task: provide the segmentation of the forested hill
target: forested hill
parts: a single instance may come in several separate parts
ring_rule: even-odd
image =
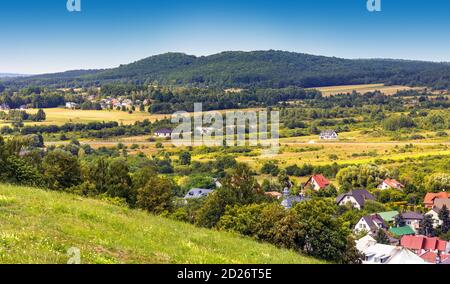
[[[353,84],[376,83],[411,85],[424,85],[440,89],[450,87],[450,64],[416,61],[381,59],[362,59],[354,60],[272,50],[270,51],[238,52],[226,52],[204,57],[197,57],[179,53],[170,53],[154,56],[129,64],[106,70],[75,71],[48,75],[42,75],[13,81],[18,84],[57,85],[68,86],[98,84],[105,82],[116,81],[135,82],[139,83],[156,81],[161,84],[180,85],[210,86],[227,88],[236,87],[263,87],[280,88],[289,86],[310,87]]]

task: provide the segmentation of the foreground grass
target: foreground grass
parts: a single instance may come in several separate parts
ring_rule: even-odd
[[[21,187],[0,184],[0,263],[67,263],[68,259],[67,250],[73,246],[81,250],[81,263],[192,263],[196,264],[211,263],[225,263],[229,264],[244,263],[256,264],[277,263],[322,263],[312,258],[302,256],[294,252],[280,249],[229,233],[197,228],[188,224],[150,215],[144,212],[117,206],[96,200],[87,199],[63,193],[49,192],[33,188]]]

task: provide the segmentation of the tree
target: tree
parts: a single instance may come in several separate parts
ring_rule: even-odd
[[[351,253],[347,254],[348,251],[354,249],[355,243],[349,244],[348,238],[351,232],[341,219],[336,217],[337,215],[336,208],[333,202],[320,199],[314,199],[297,204],[293,209],[296,214],[297,218],[301,223],[299,235],[299,247],[309,255],[320,258],[334,261],[340,263],[351,263],[358,260],[351,258]]]
[[[268,161],[262,166],[261,171],[262,174],[269,174],[275,177],[276,176],[279,174],[280,170],[278,166],[275,161]]]
[[[375,239],[377,242],[378,243],[388,245],[390,244],[390,242],[389,238],[387,234],[383,229],[379,229],[375,238]]]
[[[355,188],[376,188],[381,181],[388,176],[388,172],[385,168],[374,165],[368,165],[357,165],[348,167],[340,170],[336,177],[343,190],[347,190]]]
[[[343,255],[342,260],[341,262],[345,264],[362,264],[362,260],[364,259],[364,255],[356,248],[356,246],[354,238],[350,235],[347,238],[347,242],[345,251]]]
[[[441,231],[443,234],[448,234],[446,233],[450,231],[450,216],[449,211],[446,205],[445,204],[439,212],[439,218],[442,222]]]
[[[250,168],[246,165],[242,164],[238,164],[236,168],[225,180],[222,187],[216,190],[208,196],[203,207],[199,211],[197,222],[198,225],[210,228],[214,227],[224,213],[227,206],[240,205],[245,205],[254,203],[258,203],[266,199],[264,193],[256,180],[252,175]]]
[[[430,175],[426,182],[426,189],[430,192],[450,191],[450,176],[449,174],[441,173]]]
[[[161,214],[165,212],[170,212],[173,208],[173,188],[174,186],[172,181],[166,178],[162,178],[155,175],[151,176],[146,185],[138,190],[137,197],[137,206],[150,212],[156,214]]]
[[[431,237],[432,236],[434,236],[434,233],[433,220],[431,215],[425,215],[423,219],[420,223],[419,234]]]
[[[36,114],[35,117],[35,121],[37,122],[41,121],[45,121],[46,119],[46,115],[43,109],[39,109]]]
[[[395,221],[394,222],[397,227],[403,227],[407,224],[406,223],[402,215],[403,214],[399,214],[395,217]]]
[[[179,160],[181,165],[190,165],[191,163],[191,154],[189,152],[185,151],[181,152],[179,156]]]
[[[371,200],[367,200],[365,203],[364,208],[368,213],[372,213],[383,212],[387,211],[387,209],[385,205],[376,201]]]
[[[129,168],[125,159],[119,158],[111,161],[108,166],[106,185],[107,189],[106,194],[112,197],[117,197],[125,199],[127,203],[133,206],[136,201],[136,192],[133,190],[131,177],[129,173]]]
[[[44,179],[49,188],[55,190],[61,190],[66,189],[79,184],[81,180],[81,170],[78,158],[65,151],[60,150],[56,150],[50,152],[44,157],[42,165],[43,169],[43,173]]]

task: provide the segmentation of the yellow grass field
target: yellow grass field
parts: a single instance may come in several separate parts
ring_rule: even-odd
[[[383,84],[364,84],[362,85],[354,85],[334,86],[326,87],[310,88],[312,89],[316,89],[322,92],[323,96],[329,96],[336,95],[342,93],[350,93],[354,91],[361,93],[372,92],[377,90],[382,92],[387,95],[393,95],[399,91],[404,90],[419,89],[423,88],[413,88],[405,86],[386,86]]]
[[[170,115],[154,115],[147,112],[141,112],[137,111],[131,114],[122,111],[112,110],[74,110],[62,108],[50,108],[48,109],[44,109],[47,118],[45,122],[41,122],[41,124],[56,125],[60,125],[68,122],[83,123],[98,121],[115,121],[127,125],[135,123],[137,121],[142,121],[146,119],[152,121],[164,119],[165,117],[170,118]],[[38,110],[27,110],[28,112],[33,113]],[[29,124],[37,124],[33,122]]]
[[[133,124],[137,121],[142,121],[146,119],[152,121],[166,119],[164,118],[171,119],[171,114],[152,114],[145,112],[135,111],[134,113],[130,114],[126,112],[114,110],[75,110],[63,108],[46,108],[44,110],[46,114],[46,121],[40,122],[25,122],[25,125],[60,125],[71,122],[76,123],[85,123],[97,121],[114,121],[128,125]],[[0,121],[0,127],[10,125],[10,122]],[[262,110],[261,108],[255,108],[251,109],[241,109],[240,111],[244,111],[251,110],[255,111]],[[36,113],[38,109],[28,109],[27,113]],[[224,113],[232,111],[237,111],[239,110],[220,110],[219,113]]]

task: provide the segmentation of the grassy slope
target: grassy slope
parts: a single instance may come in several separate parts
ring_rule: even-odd
[[[229,233],[197,228],[191,225],[149,215],[144,212],[116,206],[97,200],[86,199],[64,193],[50,192],[37,189],[4,185],[0,185],[0,263],[66,263],[68,258],[66,253],[69,247],[76,247],[80,249],[82,263],[229,263],[318,263],[318,260],[302,256],[293,252],[280,249]]]

